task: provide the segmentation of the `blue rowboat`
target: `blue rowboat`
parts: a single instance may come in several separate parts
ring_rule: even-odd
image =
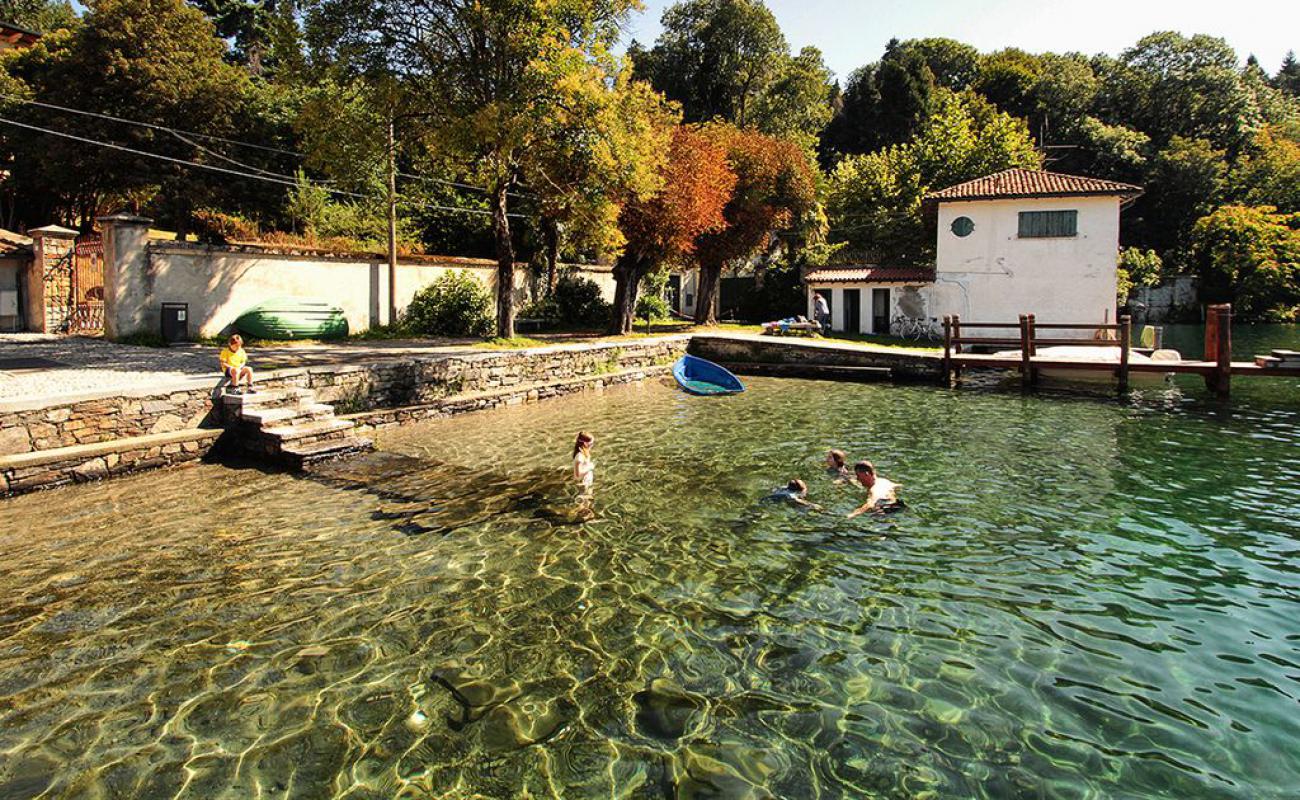
[[[673,371],[674,377],[681,388],[690,393],[698,395],[723,395],[743,392],[745,388],[741,381],[732,373],[716,363],[689,355],[685,355],[674,364]]]

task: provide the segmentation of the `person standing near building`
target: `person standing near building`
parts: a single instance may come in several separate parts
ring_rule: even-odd
[[[816,291],[814,305],[814,315],[815,319],[823,329],[829,329],[831,320],[829,305],[824,295]]]

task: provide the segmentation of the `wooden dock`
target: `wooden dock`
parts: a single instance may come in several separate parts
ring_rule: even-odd
[[[964,368],[1012,369],[1019,371],[1025,387],[1038,384],[1040,370],[1047,369],[1067,371],[1111,372],[1121,393],[1127,391],[1131,373],[1194,374],[1202,377],[1208,389],[1220,397],[1229,397],[1232,377],[1300,377],[1300,363],[1283,351],[1249,362],[1231,361],[1231,305],[1209,306],[1206,321],[1205,358],[1201,360],[1160,361],[1132,361],[1131,318],[1122,315],[1116,324],[1038,323],[1033,313],[1021,315],[1017,323],[964,322],[956,315],[944,318],[943,372],[950,384],[959,380]],[[1058,358],[1038,355],[1037,348],[1052,346],[1083,346],[1090,345],[1119,347],[1118,360]],[[964,351],[970,345],[1017,347],[1018,355],[977,354]],[[1039,335],[1040,331],[1066,331],[1093,331],[1094,340]],[[965,333],[974,330],[1018,330],[1018,337],[972,336]]]

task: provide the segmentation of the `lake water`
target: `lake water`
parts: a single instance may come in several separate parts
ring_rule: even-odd
[[[0,796],[172,798],[623,797],[1295,798],[1300,778],[1300,381],[1236,381],[1231,404],[1210,400],[1194,385],[1121,401],[982,390],[752,379],[744,396],[694,399],[661,382],[395,430],[381,437],[383,453],[325,466],[307,477],[210,464],[0,502]],[[819,464],[831,445],[870,459],[902,488],[910,510],[887,518],[844,519],[862,492],[830,483]],[[585,520],[566,481],[573,436],[581,428],[596,434],[595,518]],[[805,478],[824,514],[756,502],[794,476]]]

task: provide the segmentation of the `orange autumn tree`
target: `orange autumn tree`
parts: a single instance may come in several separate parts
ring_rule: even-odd
[[[627,244],[614,269],[616,288],[610,333],[625,334],[631,332],[639,285],[643,277],[668,264],[692,256],[702,235],[723,231],[726,224],[724,210],[737,183],[737,176],[728,165],[727,150],[692,126],[682,126],[675,130],[667,159],[663,168],[663,188],[646,200],[629,202],[621,211],[619,225]]]
[[[814,169],[807,153],[794,142],[726,124],[712,123],[701,128],[701,133],[716,146],[726,150],[728,164],[737,177],[736,186],[724,210],[725,226],[707,231],[695,242],[700,266],[700,280],[697,295],[695,321],[699,324],[716,324],[716,298],[722,271],[729,266],[740,266],[770,245],[777,233],[797,228],[817,210],[817,190]]]

